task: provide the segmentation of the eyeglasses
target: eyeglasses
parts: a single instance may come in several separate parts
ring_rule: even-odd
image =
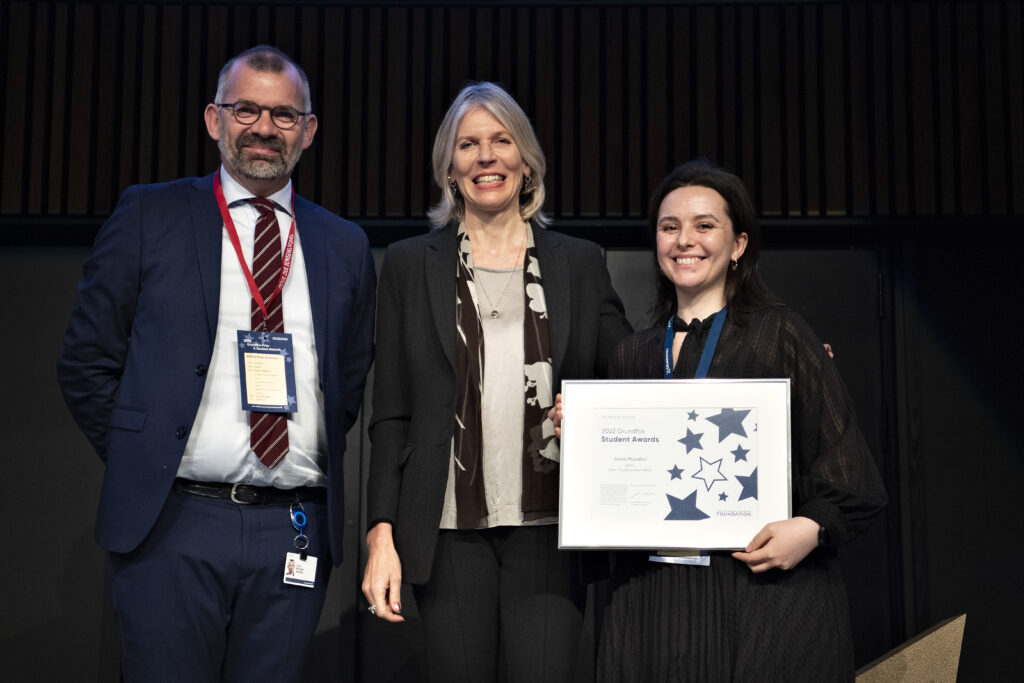
[[[257,122],[261,116],[263,111],[268,111],[275,126],[283,130],[291,129],[298,123],[301,117],[307,116],[312,112],[301,112],[289,106],[279,106],[271,107],[263,106],[247,100],[240,100],[233,103],[213,103],[217,107],[230,109],[235,120],[242,125],[251,125]]]

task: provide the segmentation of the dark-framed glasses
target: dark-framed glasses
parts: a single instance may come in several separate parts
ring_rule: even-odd
[[[291,129],[300,121],[301,117],[307,116],[312,112],[301,112],[289,106],[284,105],[272,107],[265,106],[246,100],[239,100],[233,103],[213,103],[217,107],[230,109],[235,120],[242,125],[251,125],[257,122],[263,111],[268,111],[274,125],[283,130]]]

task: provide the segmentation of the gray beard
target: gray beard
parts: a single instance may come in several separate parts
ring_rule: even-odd
[[[256,137],[250,134],[240,135],[235,141],[235,146],[228,146],[223,128],[217,145],[221,153],[229,162],[232,168],[244,177],[253,180],[275,180],[289,177],[298,161],[300,154],[296,154],[294,159],[289,159],[284,141],[279,138],[269,140],[262,138],[258,138],[262,144],[269,146],[279,152],[280,157],[271,159],[247,159],[242,155],[241,148],[247,141]]]

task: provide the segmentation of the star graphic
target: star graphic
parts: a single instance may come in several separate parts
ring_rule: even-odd
[[[688,420],[691,421],[696,421],[698,417],[697,411],[693,410],[692,410],[688,412]]]
[[[738,499],[740,501],[749,498],[757,499],[757,469],[755,468],[749,476],[742,476],[738,475],[736,478],[743,487]]]
[[[719,501],[726,501],[727,499],[727,495],[724,491],[719,494]]]
[[[690,477],[704,481],[708,492],[716,481],[726,481],[727,477],[722,474],[720,470],[722,460],[710,461],[700,458],[701,464],[701,469]]]
[[[751,411],[749,410],[736,410],[729,408],[723,408],[721,413],[705,418],[710,422],[719,427],[719,444],[723,441],[731,434],[736,434],[743,437],[747,435],[741,423]]]
[[[671,475],[669,480],[677,479],[681,479],[681,474],[683,470],[674,465],[672,469],[666,471]]]
[[[687,427],[687,436],[677,441],[685,445],[687,453],[695,449],[699,449],[703,450],[700,441],[704,433],[695,434]]]
[[[695,521],[709,518],[709,515],[697,508],[696,499],[697,492],[695,490],[684,499],[680,499],[671,495],[666,494],[671,510],[667,517],[666,515],[666,520],[686,520]]]
[[[747,462],[747,455],[750,451],[747,449],[742,448],[739,444],[736,449],[730,452],[735,456],[735,461],[737,462],[741,460]]]

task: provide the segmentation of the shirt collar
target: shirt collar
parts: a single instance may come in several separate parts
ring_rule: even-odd
[[[234,179],[226,170],[222,164],[219,170],[222,188],[227,206],[232,207],[243,201],[256,196]],[[292,216],[292,184],[290,179],[283,188],[267,197],[277,205],[279,209]]]

